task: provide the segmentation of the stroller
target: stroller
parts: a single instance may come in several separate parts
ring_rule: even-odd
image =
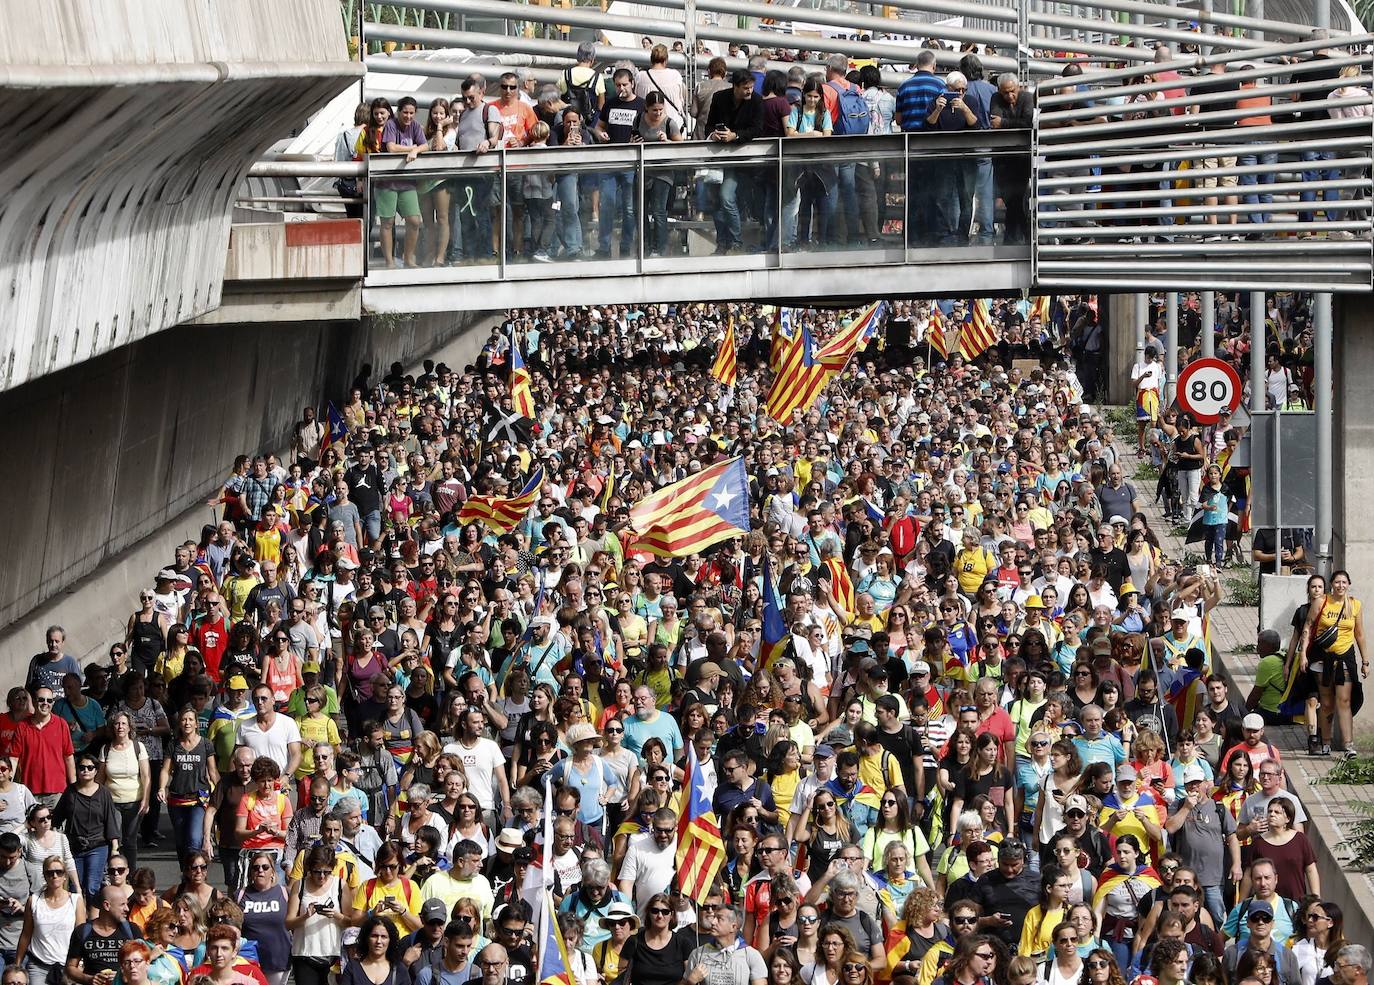
[[[1165,518],[1175,523],[1183,521],[1183,506],[1176,481],[1177,471],[1175,462],[1171,459],[1165,463],[1156,485],[1155,498],[1156,504],[1162,501]]]

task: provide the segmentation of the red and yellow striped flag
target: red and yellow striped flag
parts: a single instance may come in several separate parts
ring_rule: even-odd
[[[927,330],[927,339],[930,346],[942,358],[948,358],[948,348],[945,337],[945,324],[943,314],[937,303],[932,303],[929,324]]]
[[[525,365],[518,341],[513,328],[511,342],[511,366],[510,385],[513,409],[522,416],[532,420],[536,418],[536,414],[531,386],[531,377]]]
[[[719,825],[706,792],[705,779],[692,742],[688,741],[678,824],[676,856],[677,870],[675,878],[682,894],[697,903],[704,901],[725,859],[725,850]]]
[[[711,369],[711,375],[724,386],[732,387],[736,384],[737,372],[736,337],[732,318],[727,318],[725,332],[720,343],[715,361]]]
[[[831,596],[842,611],[846,620],[851,619],[856,610],[856,594],[851,576],[842,559],[833,557],[825,559],[824,564],[830,575],[829,583]]]
[[[1049,296],[1042,295],[1031,298],[1031,315],[1039,317],[1043,325],[1048,325],[1050,320],[1050,308],[1051,300]]]
[[[499,534],[507,533],[516,527],[526,515],[538,496],[543,479],[543,467],[536,468],[526,485],[517,496],[510,498],[472,496],[461,506],[458,517],[460,524],[482,522]]]
[[[980,298],[973,301],[967,318],[961,329],[959,337],[959,351],[967,361],[975,359],[997,341],[997,333],[990,314],[988,300]]]

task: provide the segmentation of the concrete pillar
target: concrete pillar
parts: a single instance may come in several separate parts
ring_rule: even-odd
[[[1314,301],[1314,407],[1316,422],[1316,519],[1314,540],[1321,573],[1329,574],[1332,569],[1333,483],[1332,453],[1333,441],[1333,409],[1334,389],[1332,371],[1333,330],[1332,317],[1332,294],[1323,292],[1316,295]]]
[[[1366,301],[1355,295],[1337,296],[1334,311],[1335,380],[1334,425],[1342,439],[1332,445],[1333,473],[1338,479],[1332,489],[1334,567],[1349,570],[1360,598],[1374,596],[1374,525],[1369,522],[1370,504],[1374,502],[1374,388],[1368,384],[1374,377],[1374,315]]]
[[[1105,372],[1108,401],[1113,404],[1134,404],[1135,393],[1130,376],[1132,365],[1139,357],[1139,338],[1143,335],[1144,321],[1138,317],[1138,312],[1133,300],[1136,295],[1114,294],[1100,298],[1100,309],[1104,314],[1104,325],[1108,335],[1108,348]]]
[[[1213,357],[1215,353],[1215,328],[1216,296],[1215,291],[1205,290],[1200,293],[1201,323],[1201,357]]]
[[[1251,360],[1251,408],[1257,410],[1265,410],[1264,390],[1265,354],[1267,342],[1266,313],[1266,300],[1264,292],[1250,292]]]

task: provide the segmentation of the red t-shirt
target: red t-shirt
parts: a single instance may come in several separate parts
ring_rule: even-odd
[[[207,673],[215,683],[220,683],[220,660],[227,649],[228,634],[224,619],[220,618],[213,622],[199,621],[192,630],[190,640],[191,644],[200,650],[204,659]]]
[[[14,757],[14,744],[17,734],[19,723],[8,711],[0,715],[0,755],[7,757]]]
[[[975,730],[975,736],[988,732],[994,735],[1004,747],[1008,743],[1015,742],[1016,728],[1008,713],[999,707],[994,709],[991,715],[980,723]]]
[[[54,715],[41,727],[35,726],[31,718],[19,724],[13,747],[14,754],[19,763],[20,779],[35,795],[60,794],[69,785],[65,759],[74,756],[70,727],[66,721]]]
[[[231,969],[244,976],[245,980],[253,982],[259,985],[268,985],[265,975],[257,964],[239,956],[234,961]],[[195,967],[187,974],[187,980],[189,981],[200,975],[210,975],[213,970],[207,961]]]

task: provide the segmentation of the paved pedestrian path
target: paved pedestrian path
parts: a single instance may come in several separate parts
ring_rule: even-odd
[[[1308,830],[1320,855],[1329,856],[1319,860],[1324,895],[1342,905],[1347,915],[1347,934],[1360,941],[1374,938],[1350,933],[1351,912],[1368,927],[1374,928],[1374,878],[1371,873],[1357,870],[1348,857],[1346,842],[1355,823],[1369,819],[1374,808],[1374,785],[1325,784],[1319,781],[1340,761],[1333,757],[1312,757],[1307,754],[1306,728],[1299,725],[1266,728],[1266,736],[1279,750],[1294,792],[1300,797],[1311,819]],[[1251,576],[1248,567],[1221,570],[1224,589],[1223,602],[1212,614],[1211,631],[1220,670],[1232,679],[1232,700],[1243,701],[1253,685],[1258,659],[1255,646],[1259,614],[1256,606],[1232,604],[1233,583],[1249,583]],[[1162,509],[1153,502],[1154,480],[1134,481],[1144,510],[1167,555],[1180,559],[1187,553],[1200,554],[1200,544],[1184,545],[1182,537],[1163,516]],[[1133,438],[1126,450],[1127,475],[1133,474],[1138,463]],[[1348,882],[1348,892],[1341,893],[1333,881]],[[1249,558],[1249,537],[1245,541],[1245,558]],[[1285,647],[1289,639],[1283,634]]]

